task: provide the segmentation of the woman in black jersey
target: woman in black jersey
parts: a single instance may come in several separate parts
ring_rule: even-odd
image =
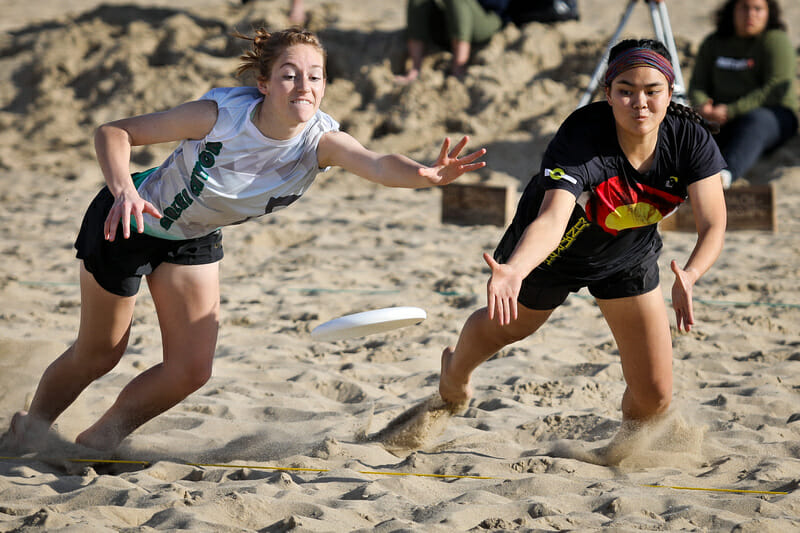
[[[622,399],[623,421],[643,421],[667,411],[672,397],[672,351],[669,321],[659,283],[657,259],[662,245],[656,226],[689,196],[699,238],[683,269],[673,260],[670,266],[675,276],[671,297],[678,328],[689,331],[694,322],[691,288],[720,256],[727,219],[719,173],[726,165],[702,119],[687,107],[671,102],[674,76],[667,49],[654,40],[626,40],[611,49],[605,81],[606,102],[595,102],[575,111],[565,120],[545,152],[540,172],[526,187],[514,218],[493,255],[483,254],[491,269],[487,306],[473,313],[463,327],[456,346],[444,349],[439,390],[445,402],[460,405],[471,397],[470,375],[479,365],[503,347],[535,332],[570,293],[586,286],[593,295],[617,343],[627,387]]]

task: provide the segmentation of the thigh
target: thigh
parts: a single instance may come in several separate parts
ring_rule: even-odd
[[[80,262],[80,283],[81,299],[80,322],[78,336],[75,344],[77,357],[87,356],[93,357],[97,354],[106,354],[113,353],[120,357],[126,348],[136,297],[132,296],[121,296],[112,293],[101,287],[94,277]]]
[[[654,387],[672,388],[672,343],[666,306],[660,288],[655,289],[642,295],[607,300],[597,299],[598,304],[611,330],[619,349],[623,373],[628,387],[635,391],[647,392]]]
[[[193,363],[210,367],[215,349],[218,329],[220,301],[219,290],[219,262],[198,265],[184,265],[169,263],[161,263],[147,278],[148,284],[158,315],[164,350],[164,363],[168,365],[174,363],[182,364]]]
[[[477,0],[444,0],[448,32],[451,38],[474,43],[483,43],[489,40],[502,26],[502,21],[496,13],[484,9]]]

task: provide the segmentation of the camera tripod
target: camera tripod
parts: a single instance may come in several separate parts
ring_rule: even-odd
[[[670,23],[665,0],[641,0],[648,4],[651,18],[656,38],[666,46],[670,54],[675,77],[673,93],[673,100],[684,105],[687,101],[686,91],[682,75],[676,47]],[[577,107],[582,107],[590,102],[606,67],[610,50],[616,43],[629,19],[638,0],[630,0],[615,32],[611,38],[605,51],[593,73],[590,83]]]

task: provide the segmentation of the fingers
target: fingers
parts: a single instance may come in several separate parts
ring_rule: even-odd
[[[449,153],[449,157],[454,159],[458,157],[458,155],[461,151],[466,145],[469,139],[469,136],[464,136]]]
[[[676,260],[672,259],[670,263],[670,267],[673,273],[677,276],[679,276],[681,271]]]
[[[476,151],[460,159],[459,162],[465,165],[471,163],[477,159],[481,157],[486,154],[487,150],[484,148]],[[481,162],[481,166],[485,166],[485,162]]]
[[[477,162],[479,163],[474,163],[460,166],[460,169],[459,169],[461,173],[465,173],[473,171],[483,167],[487,165],[486,164],[485,162]]]
[[[106,218],[104,225],[104,235],[106,240],[110,241],[114,241],[116,236],[117,229],[119,225],[120,219],[119,210],[119,206],[113,205]]]
[[[440,151],[437,161],[442,162],[446,159],[449,148],[451,141],[449,137],[446,137],[443,142]]]

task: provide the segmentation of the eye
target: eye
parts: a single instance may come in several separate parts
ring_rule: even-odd
[[[285,80],[294,80],[296,75],[288,73],[286,74],[285,74],[281,77]]]

